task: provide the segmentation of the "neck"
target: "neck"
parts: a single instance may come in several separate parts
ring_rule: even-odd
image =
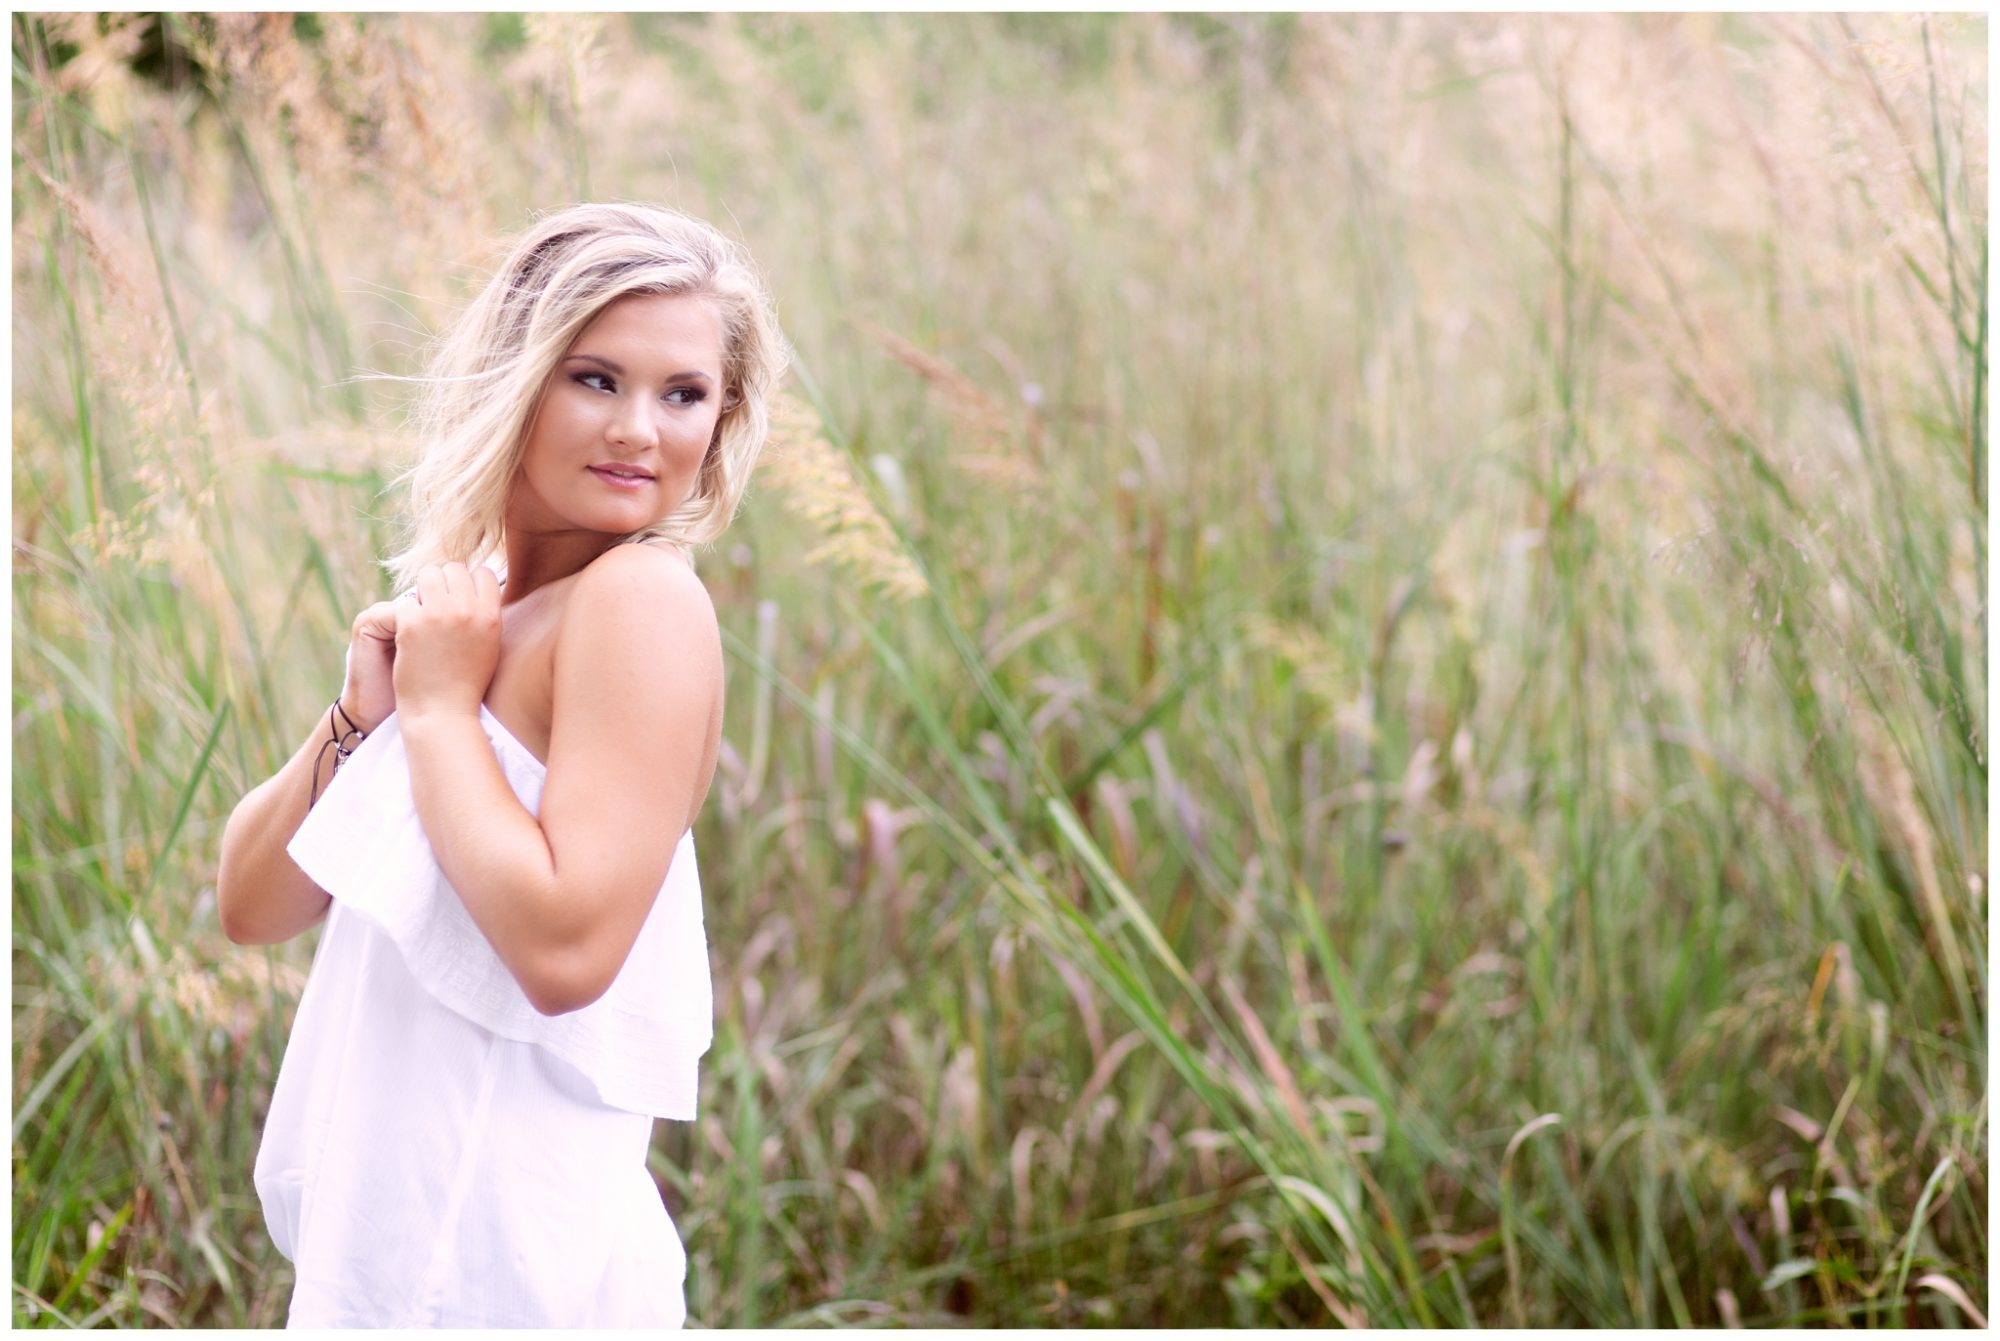
[[[519,601],[542,587],[574,575],[615,544],[615,538],[600,532],[579,531],[550,534],[527,534],[510,530],[505,543],[506,577],[502,598],[503,605]]]

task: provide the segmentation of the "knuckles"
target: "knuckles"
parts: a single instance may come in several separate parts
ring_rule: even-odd
[[[384,628],[393,629],[397,622],[397,608],[395,602],[378,602],[365,608],[356,615],[350,626],[351,637],[358,637],[365,633],[375,633]]]
[[[386,602],[365,612],[356,621],[357,629],[376,609],[384,612],[402,640],[413,634],[421,641],[440,636],[457,639],[469,638],[497,644],[502,631],[498,580],[489,568],[456,562],[422,567],[417,574],[417,591],[396,602]]]

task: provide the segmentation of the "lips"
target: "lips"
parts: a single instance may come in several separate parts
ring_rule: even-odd
[[[587,467],[590,473],[613,487],[625,489],[637,489],[653,481],[653,475],[635,467],[609,466],[595,466]]]

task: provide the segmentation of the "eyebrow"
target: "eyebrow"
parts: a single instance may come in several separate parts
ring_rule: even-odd
[[[613,360],[589,353],[579,353],[568,355],[564,362],[581,360],[596,364],[612,374],[620,376],[625,375],[625,369]],[[699,370],[686,370],[670,375],[666,380],[671,382],[678,381],[696,381],[707,383],[712,381],[708,374]]]

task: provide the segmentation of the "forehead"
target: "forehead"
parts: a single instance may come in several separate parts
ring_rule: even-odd
[[[572,352],[610,353],[615,346],[621,360],[634,360],[653,355],[684,363],[693,361],[719,368],[722,354],[722,321],[716,302],[708,296],[647,294],[623,297],[609,304],[584,328],[572,346]]]

